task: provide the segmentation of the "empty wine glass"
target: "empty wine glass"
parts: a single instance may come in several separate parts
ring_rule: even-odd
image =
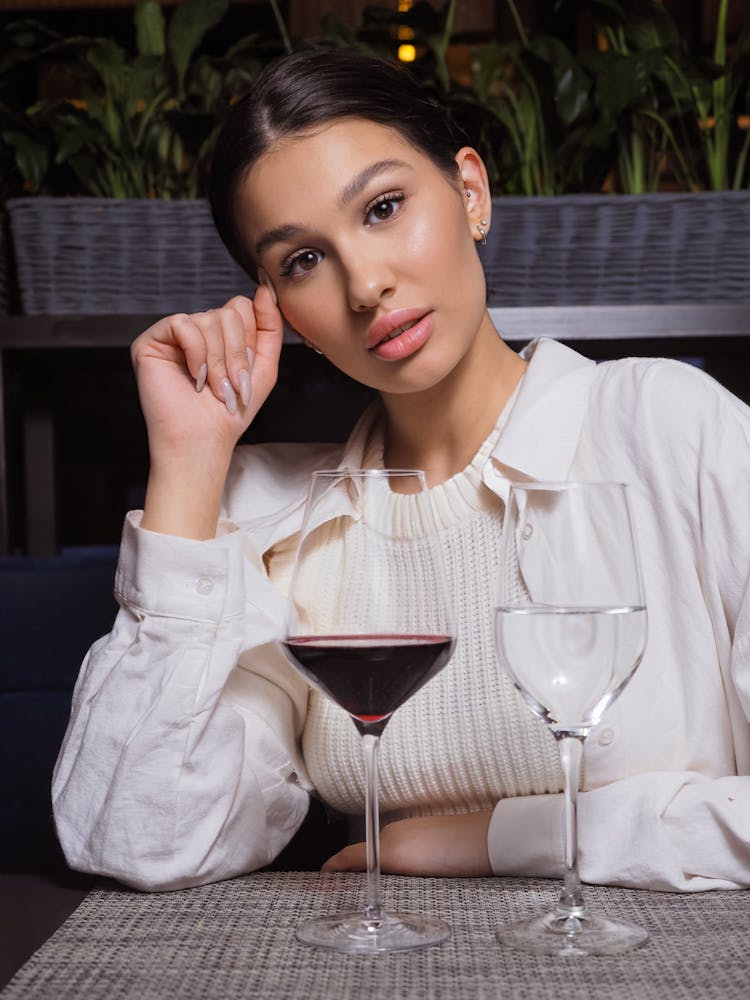
[[[623,690],[641,661],[647,639],[647,616],[634,533],[624,484],[567,482],[511,485],[503,526],[503,554],[499,600],[495,619],[498,659],[533,712],[546,721],[560,747],[564,787],[565,872],[563,889],[554,911],[499,929],[498,938],[504,943],[533,952],[552,954],[616,954],[638,946],[648,938],[645,930],[589,911],[585,906],[578,872],[576,808],[584,740],[609,706]]]
[[[290,661],[314,687],[347,711],[362,736],[365,760],[366,812],[367,902],[364,911],[312,919],[296,931],[302,942],[339,951],[369,953],[425,947],[447,938],[449,926],[435,917],[411,913],[387,913],[381,906],[377,774],[378,742],[393,712],[432,678],[447,662],[453,650],[454,634],[445,592],[441,546],[423,473],[417,470],[363,470],[318,471],[312,476],[290,592],[290,614],[284,646]]]

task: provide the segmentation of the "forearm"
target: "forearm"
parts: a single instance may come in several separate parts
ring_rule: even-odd
[[[141,528],[155,532],[198,540],[206,540],[215,537],[222,495],[231,459],[232,452],[218,448],[200,455],[152,460],[148,481]]]
[[[491,874],[487,845],[487,832],[492,813],[487,812],[419,817],[399,821],[386,825],[380,834],[381,870],[397,874],[466,877],[479,877]],[[364,843],[347,846],[324,865],[323,871],[364,870],[366,864]]]
[[[271,640],[277,628],[279,596],[262,574],[248,565],[243,553],[248,542],[236,532],[209,543],[168,537],[137,529],[138,515],[128,515],[115,588],[122,608],[111,634],[95,644],[85,662],[75,690],[71,718],[53,779],[53,802],[60,839],[71,867],[111,876],[142,889],[170,889],[211,881],[264,865],[285,846],[306,813],[307,793],[294,776],[301,774],[294,741],[300,725],[299,698],[283,668],[286,661]],[[240,655],[245,669],[236,669]]]

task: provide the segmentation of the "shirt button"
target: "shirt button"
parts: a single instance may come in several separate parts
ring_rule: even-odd
[[[598,736],[598,743],[602,746],[609,746],[613,741],[615,737],[615,731],[611,728],[608,727],[601,730]]]
[[[214,585],[213,580],[208,577],[202,577],[198,579],[196,586],[196,591],[202,595],[207,595],[212,592]]]

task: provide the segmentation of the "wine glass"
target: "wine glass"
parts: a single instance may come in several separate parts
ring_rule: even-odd
[[[393,712],[441,670],[451,656],[455,639],[445,591],[441,546],[423,472],[412,470],[362,469],[314,472],[311,481],[290,590],[290,610],[284,647],[291,662],[313,686],[348,712],[362,738],[365,764],[366,811],[367,902],[364,911],[316,918],[297,929],[297,938],[307,944],[350,953],[371,953],[418,948],[442,942],[450,933],[448,925],[435,917],[410,913],[387,913],[381,905],[377,773],[379,740]]]
[[[589,911],[585,906],[578,872],[576,808],[584,740],[608,707],[621,694],[642,659],[647,637],[647,615],[635,540],[624,483],[512,483],[505,512],[499,601],[494,619],[498,659],[533,712],[546,721],[559,745],[563,772],[565,849],[564,886],[554,911],[499,929],[499,941],[528,951],[549,954],[617,954],[641,945],[648,938],[645,930]]]

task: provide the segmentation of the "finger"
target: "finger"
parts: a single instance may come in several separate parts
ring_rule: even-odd
[[[238,339],[235,345],[236,352],[235,361],[235,373],[233,379],[245,406],[249,403],[252,393],[252,375],[255,361],[257,332],[255,312],[252,300],[245,296],[236,296],[225,304],[224,309],[231,310],[237,316],[242,327],[242,348]]]
[[[282,345],[283,331],[283,317],[276,303],[273,292],[266,286],[262,284],[257,290],[253,302],[256,329],[256,356],[275,365],[278,361]]]
[[[198,389],[205,380],[207,371],[206,360],[206,347],[203,335],[191,316],[184,314],[174,314],[163,319],[148,329],[135,340],[131,346],[131,358],[136,372],[141,359],[149,357],[156,357],[184,364],[188,372],[195,382]]]
[[[242,304],[231,300],[218,311],[217,317],[220,323],[224,344],[224,357],[227,374],[235,391],[239,396],[243,406],[247,407],[251,397],[251,375],[253,364],[253,356],[249,349],[248,340],[253,338],[255,325],[253,320],[252,328],[248,329],[248,315]]]
[[[364,871],[366,868],[366,844],[363,842],[347,846],[327,860],[321,868],[321,872]]]
[[[229,332],[232,322],[223,308],[195,314],[191,317],[200,330],[206,345],[207,383],[216,399],[225,404],[227,409],[232,415],[236,414],[238,407],[238,395],[230,378],[227,362],[227,353],[232,354],[232,348],[227,346],[227,340],[231,341],[236,338],[236,330]]]

